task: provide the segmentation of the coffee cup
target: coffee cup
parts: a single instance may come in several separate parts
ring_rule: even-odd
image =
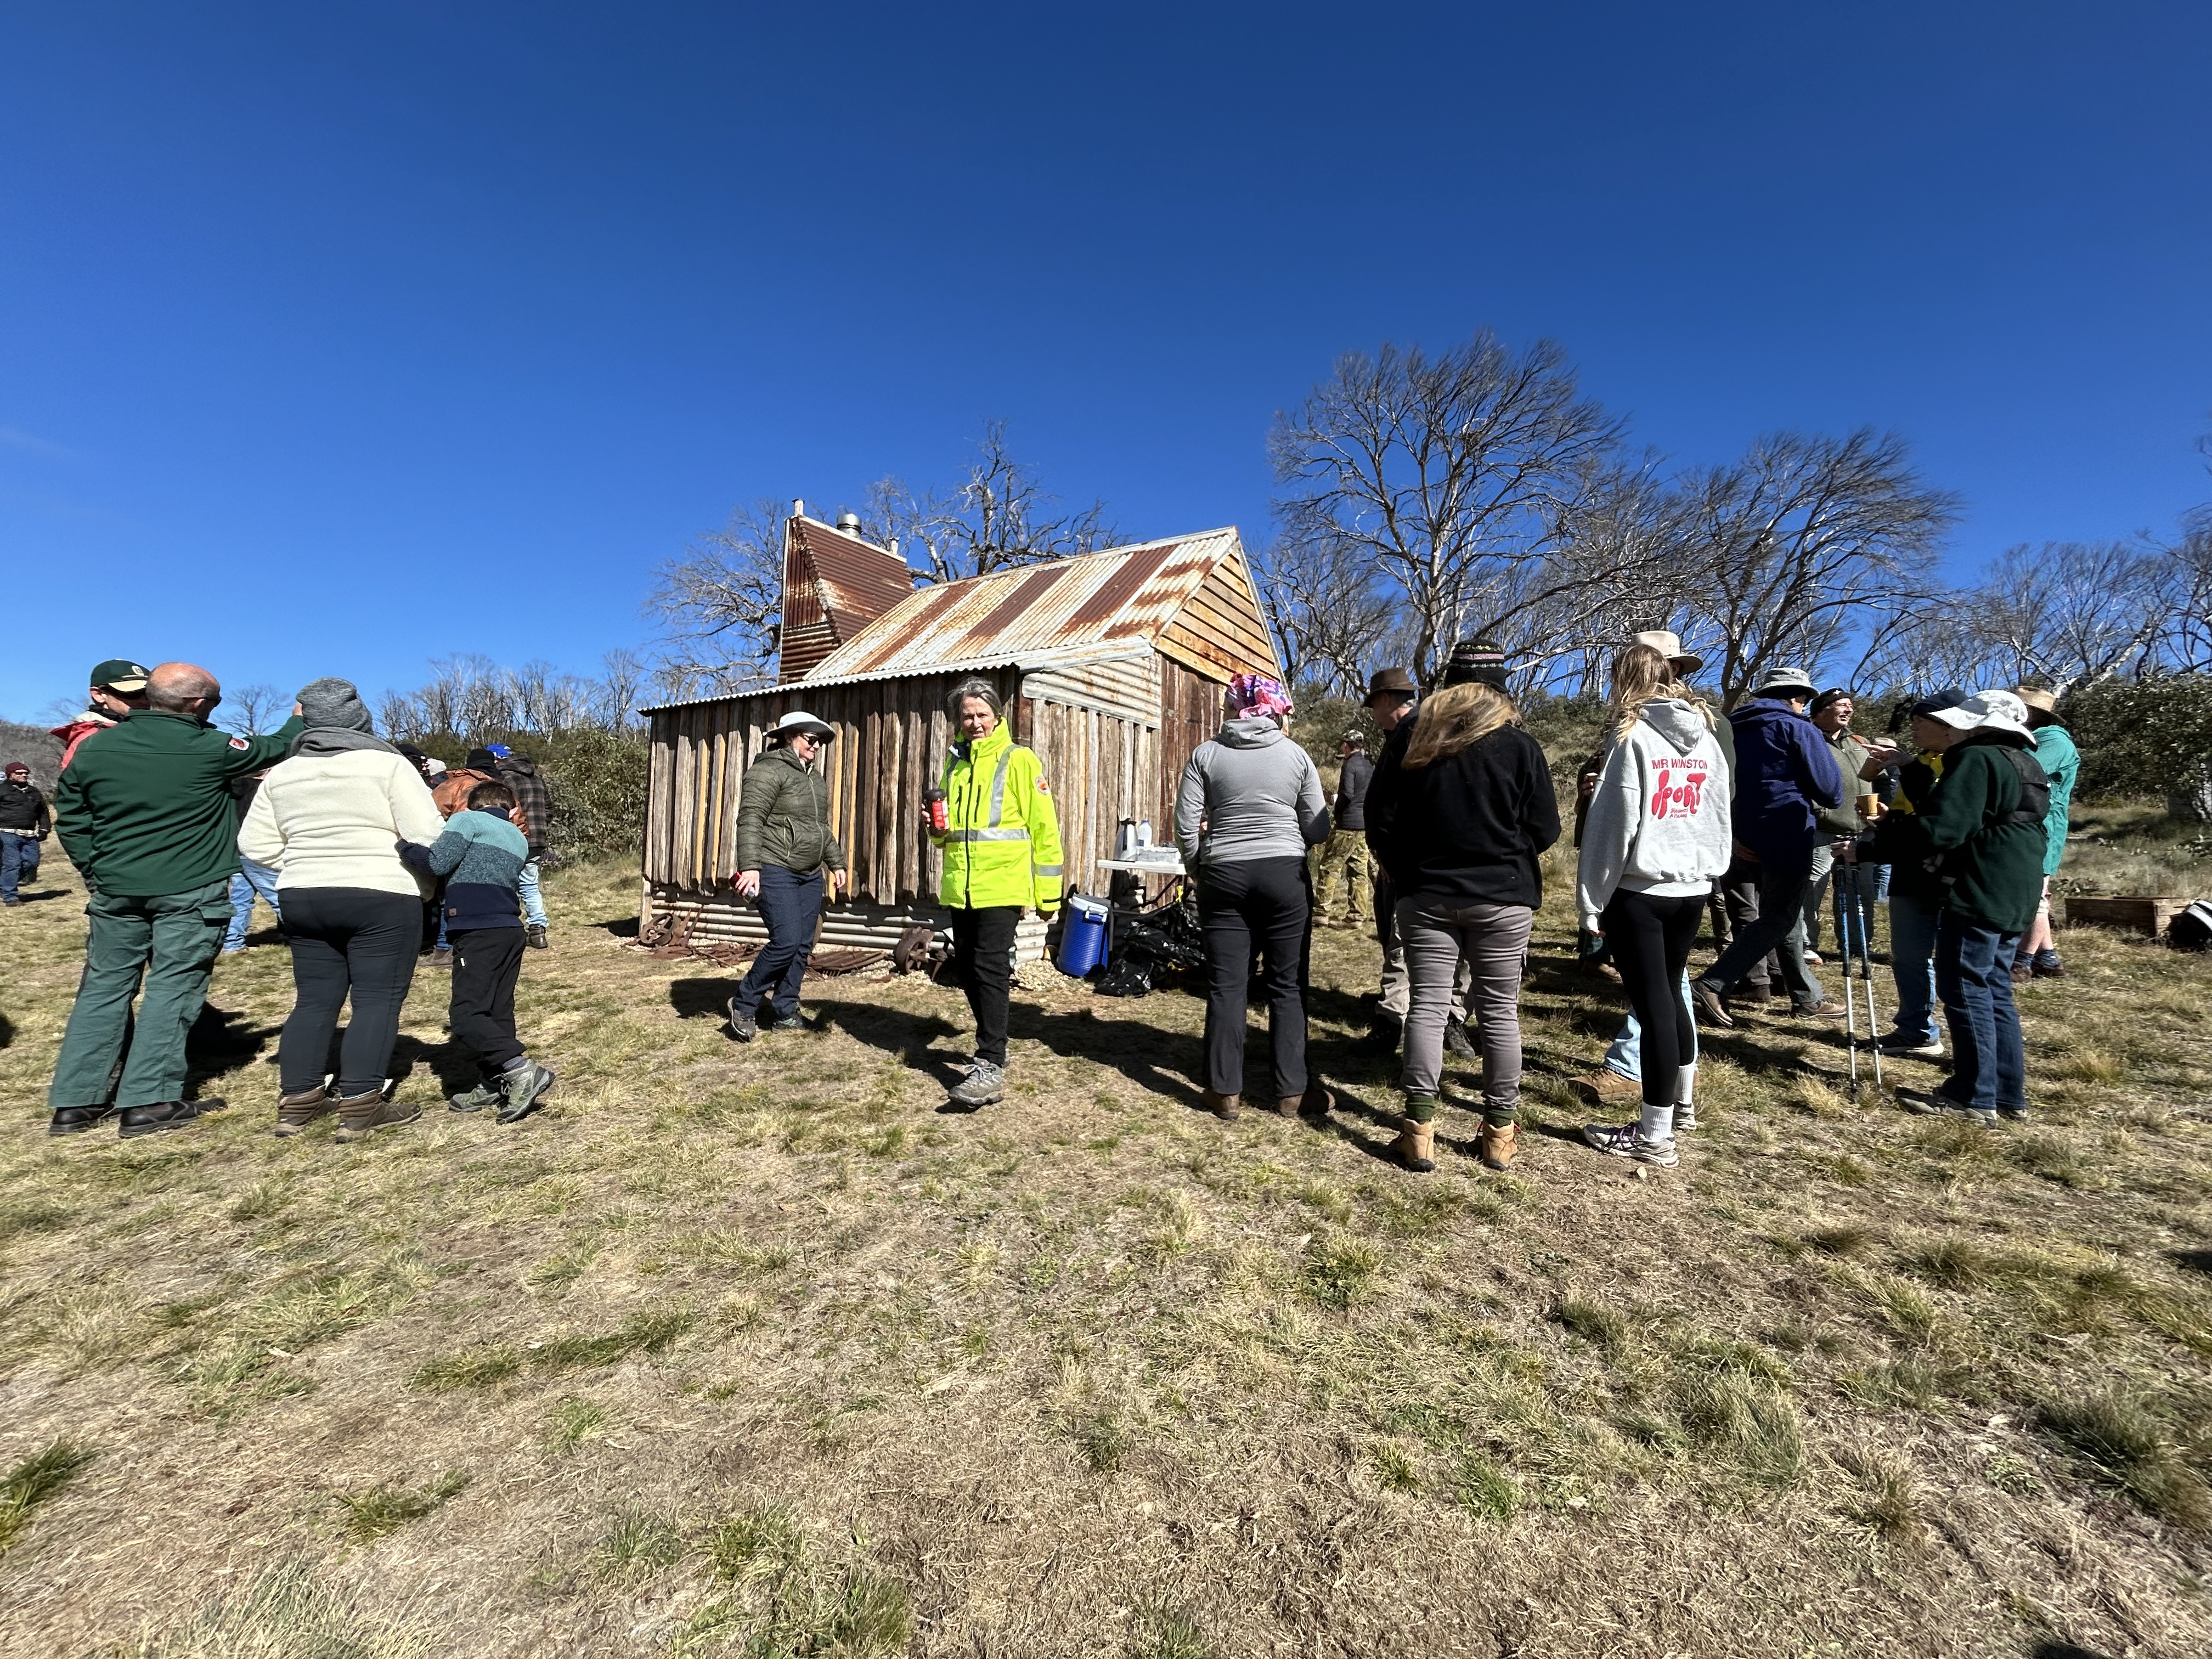
[[[1885,814],[1886,805],[1879,793],[1867,793],[1857,796],[1856,805],[1858,815],[1864,821],[1871,823],[1880,820]]]

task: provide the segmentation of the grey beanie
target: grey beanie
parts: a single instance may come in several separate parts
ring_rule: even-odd
[[[372,715],[352,683],[342,678],[325,677],[313,681],[301,689],[297,697],[305,725],[310,728],[337,728],[364,732],[373,732]]]

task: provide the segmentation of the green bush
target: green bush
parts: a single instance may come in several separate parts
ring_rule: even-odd
[[[504,743],[516,754],[534,759],[552,791],[551,842],[556,858],[571,859],[636,852],[641,848],[649,775],[649,743],[643,731],[617,732],[602,727],[585,726],[551,733],[510,732],[489,735],[480,741]],[[416,740],[416,747],[451,765],[459,765],[476,744],[446,732]]]
[[[2212,781],[2212,675],[2162,675],[2135,681],[2110,681],[2071,690],[2062,698],[2058,714],[2081,751],[2083,763],[2076,792],[2082,796],[2191,794]]]

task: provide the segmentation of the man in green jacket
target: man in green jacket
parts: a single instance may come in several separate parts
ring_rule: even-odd
[[[198,665],[172,661],[150,672],[147,703],[79,750],[56,789],[58,836],[92,891],[86,965],[50,1089],[51,1134],[79,1133],[116,1115],[124,1138],[186,1126],[221,1101],[185,1102],[185,1035],[201,1012],[214,958],[229,920],[228,881],[239,868],[232,779],[283,760],[302,726],[298,710],[276,733],[237,737],[210,726],[206,716],[222,699],[217,680]],[[107,1083],[128,1038],[128,1054],[111,1104]],[[130,1009],[143,980],[145,992],[133,1032]]]
[[[1940,876],[1947,891],[1938,923],[1935,965],[1937,992],[1947,1015],[1953,1042],[1954,1073],[1933,1092],[1899,1088],[1899,1099],[1911,1111],[1960,1118],[1985,1127],[2027,1120],[2023,1036],[2012,994],[2011,963],[2020,939],[2033,921],[2042,889],[2050,785],[2034,754],[2025,706],[2009,691],[1990,690],[1931,715],[1961,732],[1944,753],[1943,770],[1916,826],[1929,851],[1942,856]]]

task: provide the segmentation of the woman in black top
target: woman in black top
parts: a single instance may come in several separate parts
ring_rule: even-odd
[[[1455,650],[1443,690],[1421,704],[1410,741],[1387,750],[1366,799],[1370,842],[1397,896],[1397,926],[1406,950],[1412,988],[1401,1081],[1406,1103],[1396,1151],[1407,1168],[1422,1172],[1433,1168],[1433,1127],[1455,973],[1463,954],[1472,969],[1468,1024],[1478,1027],[1483,1061],[1483,1120],[1478,1152],[1485,1166],[1503,1170],[1513,1158],[1522,1062],[1517,1000],[1535,908],[1542,902],[1538,857],[1559,837],[1560,823],[1547,762],[1506,695],[1502,653],[1479,643]]]

